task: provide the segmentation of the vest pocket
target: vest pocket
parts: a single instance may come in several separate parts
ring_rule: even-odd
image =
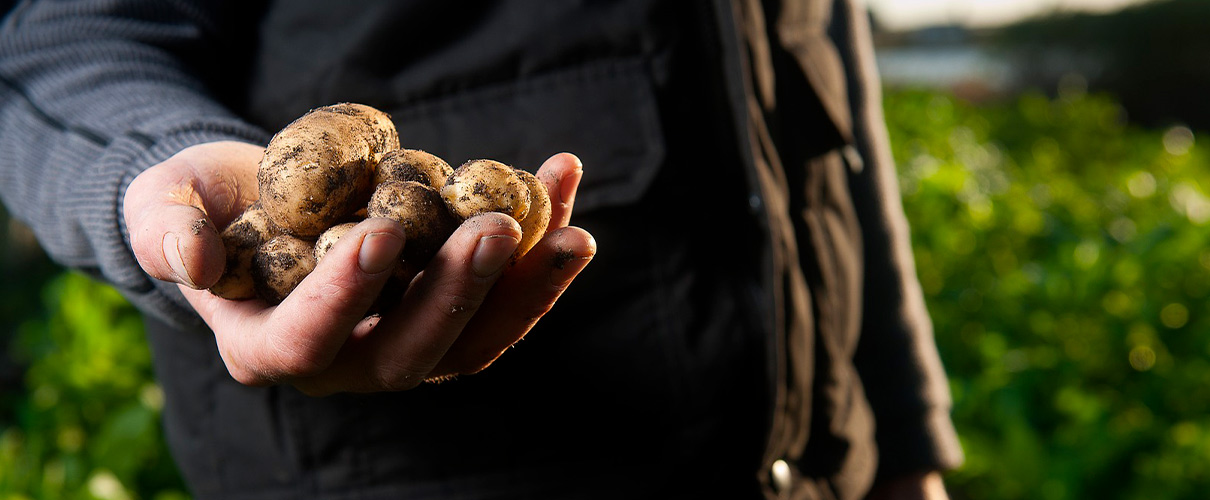
[[[563,151],[575,153],[586,166],[576,201],[576,214],[588,213],[604,207],[627,205],[636,202],[647,190],[666,155],[652,79],[642,58],[599,61],[514,82],[491,85],[390,109],[404,147],[423,149],[444,158],[455,167],[469,159],[490,158],[533,172],[551,155]]]

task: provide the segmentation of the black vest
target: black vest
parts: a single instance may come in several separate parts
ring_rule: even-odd
[[[242,100],[244,117],[274,131],[312,107],[343,101],[371,104],[392,113],[404,147],[428,150],[455,165],[472,158],[494,158],[532,171],[554,152],[572,151],[584,161],[585,171],[572,222],[594,233],[600,248],[597,258],[534,331],[483,373],[402,393],[309,398],[288,387],[246,388],[225,377],[210,339],[194,339],[196,346],[150,328],[160,359],[197,361],[159,367],[170,394],[206,394],[197,400],[170,403],[168,418],[177,458],[199,497],[229,497],[241,491],[257,499],[355,494],[362,498],[635,498],[645,496],[758,497],[757,475],[771,411],[765,362],[766,341],[753,316],[756,230],[726,108],[708,4],[650,0],[567,2],[520,0],[496,2],[334,2],[293,0],[272,3],[264,13]],[[181,355],[195,349],[212,353],[207,357]],[[214,440],[211,425],[223,429]]]

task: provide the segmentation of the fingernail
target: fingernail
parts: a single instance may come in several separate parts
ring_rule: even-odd
[[[517,247],[519,240],[511,236],[505,235],[492,235],[481,238],[472,257],[472,270],[477,276],[486,278],[500,272],[507,263]]]
[[[578,256],[570,250],[564,249],[557,250],[551,260],[551,284],[558,287],[566,286],[575,276],[587,266],[588,262],[592,259],[592,255],[584,256]]]
[[[385,232],[375,232],[368,234],[363,238],[359,252],[359,266],[362,272],[369,274],[377,274],[393,268],[397,262],[404,243],[403,239],[396,234]]]
[[[191,288],[198,288],[190,276],[184,264],[180,249],[180,239],[176,234],[171,232],[165,234],[163,241],[163,252],[166,260],[179,282]]]
[[[583,174],[583,167],[578,157],[575,157],[576,167],[571,174],[564,177],[560,183],[560,196],[562,204],[571,204],[574,200],[579,182]]]

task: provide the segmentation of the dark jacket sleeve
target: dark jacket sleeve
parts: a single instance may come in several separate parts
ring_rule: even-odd
[[[149,0],[145,1],[103,1],[25,2],[12,9],[0,27],[0,197],[13,215],[32,227],[42,245],[57,263],[85,271],[114,285],[138,307],[176,325],[198,321],[173,285],[155,280],[143,273],[132,255],[122,215],[123,192],[135,175],[186,147],[215,140],[238,140],[264,145],[266,133],[239,120],[213,97],[214,87],[206,82],[232,76],[230,68],[223,73],[224,42],[232,34],[221,31],[222,2],[205,3],[207,11],[180,1]]]
[[[933,337],[933,330],[916,274],[907,221],[904,214],[882,110],[880,84],[875,66],[871,37],[864,7],[858,0],[837,0],[831,31],[845,65],[852,116],[852,130],[856,150],[849,155],[853,166],[850,185],[864,240],[864,305],[863,326],[855,361],[875,416],[881,478],[914,471],[951,469],[964,459],[950,415],[951,403],[948,383]]]

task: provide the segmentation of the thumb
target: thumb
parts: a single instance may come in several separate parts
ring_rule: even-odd
[[[141,176],[132,183],[127,195],[125,214],[133,251],[140,265],[146,273],[157,279],[179,283],[195,289],[206,288],[218,281],[225,267],[225,251],[216,228],[202,208],[160,195],[141,193],[147,187],[138,183]]]
[[[208,288],[221,277],[226,263],[225,252],[215,220],[229,221],[241,196],[223,185],[209,180],[215,178],[234,178],[238,176],[204,175],[198,170],[210,162],[189,161],[187,150],[139,174],[128,186],[123,203],[123,212],[130,238],[131,247],[142,269],[153,278],[177,283],[196,289]],[[256,148],[246,152],[237,149],[236,162],[257,161]],[[213,207],[225,213],[211,214],[207,208]]]

